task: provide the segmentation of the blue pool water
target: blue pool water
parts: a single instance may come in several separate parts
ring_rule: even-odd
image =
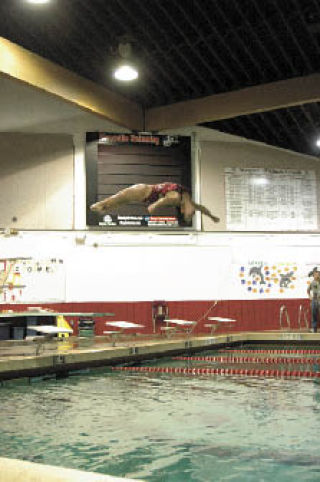
[[[266,379],[234,376],[186,376],[121,372],[111,372],[108,368],[89,373],[58,380],[53,379],[36,383],[5,384],[0,390],[0,455],[43,463],[141,479],[154,482],[267,481],[278,482],[291,481],[320,481],[320,384],[313,380]],[[148,365],[169,366],[184,366],[182,361],[162,360]]]

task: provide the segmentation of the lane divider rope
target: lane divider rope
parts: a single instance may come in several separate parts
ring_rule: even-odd
[[[271,350],[257,349],[253,350],[247,349],[248,350],[240,349],[232,349],[228,350],[224,349],[220,349],[217,351],[227,353],[250,353],[257,354],[259,353],[264,354],[262,353],[271,354],[320,354],[320,350],[315,349],[301,350],[293,349]]]
[[[307,378],[320,378],[320,372],[304,371],[274,370],[245,369],[225,368],[193,368],[171,367],[161,367],[139,366],[127,366],[123,367],[112,367],[112,370],[117,371],[139,372],[148,373],[165,373],[187,375],[236,375],[253,376],[279,378],[296,378],[300,377]]]
[[[263,357],[225,357],[216,357],[204,356],[194,357],[179,356],[171,358],[174,360],[193,361],[202,361],[233,364],[248,363],[273,364],[320,364],[320,359],[300,358],[291,358],[279,357],[275,358]]]

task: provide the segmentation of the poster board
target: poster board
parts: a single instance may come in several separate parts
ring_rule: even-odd
[[[227,230],[244,231],[294,231],[317,230],[318,226],[317,217],[317,202],[316,179],[315,170],[284,169],[244,168],[225,168],[225,190],[227,222]]]
[[[61,302],[65,301],[66,282],[65,269],[65,264],[63,258],[46,258],[40,259],[20,256],[22,257],[4,258],[0,258],[0,303],[21,303],[44,302]]]
[[[87,209],[87,225],[112,230],[121,230],[134,229],[142,231],[158,229],[173,230],[182,227],[190,227],[192,223],[184,222],[178,209],[173,206],[162,207],[151,215],[147,209],[148,203],[144,201],[140,202],[134,201],[113,207],[102,216],[90,210],[90,205],[107,198],[111,197],[133,185],[140,184],[155,185],[169,182],[183,185],[191,194],[191,157],[192,153],[190,136],[180,136],[158,135],[147,133],[136,133],[126,134],[122,133],[88,132],[86,136],[86,187]]]

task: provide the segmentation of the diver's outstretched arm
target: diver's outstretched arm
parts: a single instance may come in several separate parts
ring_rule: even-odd
[[[198,204],[193,202],[195,210],[199,211],[203,214],[209,217],[216,223],[220,222],[220,218],[219,218],[215,216],[204,206],[200,204]]]

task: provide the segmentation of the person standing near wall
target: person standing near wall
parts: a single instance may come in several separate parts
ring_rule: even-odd
[[[320,303],[320,272],[316,266],[309,274],[309,276],[313,276],[313,279],[307,289],[308,295],[311,301],[312,325],[312,330],[315,334],[317,332]]]

